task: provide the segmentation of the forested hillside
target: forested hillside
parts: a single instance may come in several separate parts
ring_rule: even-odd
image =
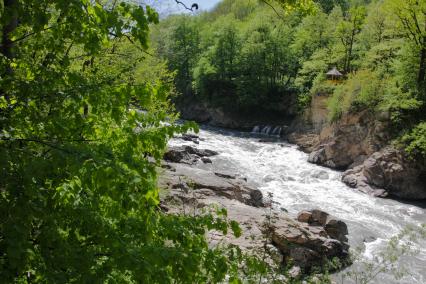
[[[300,11],[282,10],[278,4],[253,1],[230,1],[224,0],[213,11],[196,16],[172,16],[161,23],[154,39],[157,54],[167,60],[169,69],[177,73],[175,79],[177,90],[185,97],[193,97],[211,106],[229,109],[233,112],[261,110],[266,114],[277,109],[283,117],[288,112],[293,113],[296,100],[299,111],[308,106],[313,95],[329,95],[329,121],[337,121],[343,114],[367,109],[377,113],[389,112],[393,123],[392,132],[412,155],[424,156],[426,152],[425,98],[426,42],[426,4],[421,1],[388,0],[384,1],[318,1],[315,11],[307,15]],[[337,83],[327,79],[326,73],[334,67],[344,74],[344,79]]]
[[[329,273],[350,264],[347,224],[322,210],[304,211],[296,218],[272,199],[274,194],[256,189],[267,179],[266,173],[261,173],[254,184],[244,177],[215,170],[212,166],[230,165],[219,152],[195,147],[205,140],[194,134],[200,130],[194,122],[179,122],[179,113],[188,101],[239,113],[263,115],[268,118],[295,117],[303,112],[315,95],[328,96],[330,124],[348,113],[366,110],[374,114],[388,113],[392,123],[392,141],[404,147],[411,157],[420,160],[426,156],[426,2],[411,0],[362,1],[358,0],[264,0],[223,0],[212,11],[195,13],[195,5],[172,1],[192,12],[160,19],[158,12],[142,0],[2,0],[0,7],[0,283],[284,283],[331,283]],[[386,236],[391,242],[391,254],[383,254],[380,272],[394,272],[398,257],[406,252],[396,248],[403,235]],[[246,233],[242,242],[256,241],[260,252],[250,253],[231,242]],[[284,181],[307,184],[307,173],[314,167],[305,161],[300,177],[283,177]],[[344,186],[331,170],[318,172],[311,180],[329,179],[339,188]],[[242,149],[254,157],[243,161],[245,165],[257,159],[263,142],[252,140],[253,149]],[[281,143],[262,152],[281,151],[288,147],[300,163],[300,151]],[[324,75],[334,66],[345,75],[336,82]],[[415,216],[423,216],[423,210],[405,207],[399,211]],[[378,274],[367,264],[360,273],[367,279]],[[237,221],[252,214],[244,232]],[[223,205],[240,210],[232,219]],[[178,139],[193,146],[170,147]],[[221,149],[224,137],[211,135]],[[236,156],[247,156],[234,145]],[[246,136],[234,144],[245,146]],[[296,268],[293,276],[288,270]],[[257,236],[251,235],[253,227]]]

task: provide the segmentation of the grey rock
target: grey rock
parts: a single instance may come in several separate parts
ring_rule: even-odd
[[[300,222],[307,223],[309,223],[312,217],[312,213],[309,211],[303,211],[299,212],[297,216],[297,220]]]
[[[309,220],[309,224],[312,225],[316,225],[325,226],[328,218],[329,216],[329,214],[323,211],[318,209],[315,209],[310,211],[311,213],[311,217]]]
[[[326,180],[329,179],[329,176],[327,172],[322,170],[323,171],[320,171],[316,173],[312,174],[313,179],[314,178],[317,178],[322,180]]]
[[[326,160],[325,154],[325,150],[324,149],[320,149],[316,151],[311,152],[308,158],[308,162],[316,164],[321,164],[325,162]]]
[[[218,155],[218,152],[212,150],[206,149],[200,149],[193,147],[189,146],[185,146],[184,149],[187,153],[196,155],[200,157],[209,157],[213,156]]]
[[[288,272],[289,276],[293,278],[298,278],[302,275],[302,271],[300,267],[298,266],[293,266]]]
[[[183,161],[188,161],[191,159],[190,155],[186,152],[180,149],[169,149],[164,155],[164,160],[167,161],[177,163],[179,163]]]
[[[261,191],[256,189],[254,189],[250,191],[250,197],[251,205],[257,207],[263,207],[264,205],[263,199],[263,195]]]
[[[391,147],[386,147],[380,151],[373,154],[361,165],[345,172],[342,176],[342,181],[351,187],[355,187],[362,191],[377,197],[384,197],[393,196],[406,199],[412,199],[417,200],[426,199],[426,165],[409,159],[402,150]]]
[[[317,252],[311,249],[304,247],[296,247],[292,249],[291,249],[289,255],[295,263],[299,266],[303,268],[310,268],[310,267],[318,265],[320,261],[321,257],[321,255]]]
[[[206,157],[202,157],[201,160],[203,163],[207,164],[211,164],[212,162],[212,160]]]
[[[225,178],[228,179],[236,179],[236,176],[234,175],[227,174],[216,172],[214,174],[219,177]]]
[[[348,233],[348,229],[346,223],[331,216],[329,216],[324,227],[325,230],[330,237],[334,239],[338,240],[342,242],[347,242],[348,240],[346,236]]]

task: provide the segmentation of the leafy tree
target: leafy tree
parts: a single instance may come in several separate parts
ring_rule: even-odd
[[[235,75],[236,69],[236,63],[238,54],[240,47],[240,42],[239,35],[235,27],[233,22],[231,22],[221,30],[216,36],[216,42],[213,48],[213,64],[217,69],[220,80],[228,79],[230,82]]]
[[[176,118],[168,101],[172,87],[168,82],[171,75],[158,67],[147,72],[142,60],[147,49],[149,25],[158,22],[158,14],[148,6],[143,7],[120,1],[61,0],[53,1],[10,0],[3,3],[0,27],[2,31],[0,98],[0,220],[0,282],[77,283],[118,282],[122,283],[219,282],[228,274],[235,279],[238,257],[230,257],[218,249],[209,249],[205,236],[206,230],[215,229],[226,233],[231,224],[227,221],[223,211],[194,217],[162,214],[158,207],[158,192],[156,184],[157,169],[168,140],[172,135],[196,127],[192,125],[179,126],[172,123]]]
[[[354,45],[356,41],[356,36],[361,32],[361,28],[363,24],[366,15],[366,11],[364,6],[351,7],[345,20],[339,23],[337,29],[337,35],[341,42],[344,48],[345,53],[344,68],[343,70],[347,73],[351,71],[352,69],[351,63],[353,59],[353,51]]]
[[[400,29],[404,34],[405,38],[409,39],[411,43],[414,47],[418,55],[417,74],[417,83],[419,88],[425,95],[426,91],[426,3],[423,1],[407,0],[409,1],[389,0],[388,3],[393,15],[397,18],[397,23],[396,27]]]
[[[189,16],[179,16],[179,17],[172,19],[172,32],[171,32],[166,51],[170,69],[177,71],[175,82],[178,90],[184,94],[191,94],[192,90],[191,88],[193,76],[192,75],[194,67],[198,59],[200,51],[200,35],[198,25],[195,19],[194,19]]]
[[[348,1],[344,0],[316,0],[318,1],[314,1],[319,4],[322,10],[326,13],[330,13],[333,9],[335,6],[339,6],[343,9],[346,10],[349,4]]]
[[[294,36],[294,41],[292,45],[292,48],[299,58],[299,61],[302,62],[306,61],[316,50],[327,47],[331,40],[333,35],[329,31],[329,24],[327,15],[320,11],[313,15],[309,15],[303,19],[301,23],[297,28],[296,32]],[[333,21],[339,20],[334,18]]]

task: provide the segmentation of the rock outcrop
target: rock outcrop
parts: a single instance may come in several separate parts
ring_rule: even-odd
[[[283,96],[281,100],[270,104],[261,104],[255,107],[249,109],[243,108],[239,108],[238,104],[232,103],[225,104],[221,106],[216,105],[197,99],[197,96],[190,95],[182,97],[175,104],[183,119],[225,128],[244,130],[250,131],[257,125],[288,125],[288,122],[294,118],[297,112],[297,103],[296,96]]]
[[[346,169],[358,165],[364,161],[367,157],[383,148],[390,140],[387,131],[388,124],[386,119],[381,120],[377,120],[374,115],[366,111],[359,113],[346,115],[337,122],[323,128],[318,138],[318,143],[313,148],[309,158],[310,162],[326,166],[331,168],[342,169]]]
[[[290,258],[300,267],[304,269],[310,269],[313,267],[322,265],[328,260],[334,257],[338,257],[344,260],[348,255],[348,250],[347,237],[348,231],[345,223],[331,216],[325,212],[320,210],[314,210],[310,211],[301,211],[298,216],[298,221],[306,224],[301,224],[283,217],[277,220],[271,225],[272,229],[272,241],[286,257]]]
[[[165,168],[160,178],[160,187],[165,188],[173,189],[172,193],[179,193],[179,191],[189,192],[191,189],[195,193],[204,196],[214,195],[223,197],[227,199],[239,201],[244,204],[256,207],[264,207],[262,194],[259,190],[251,188],[243,179],[237,178],[234,179],[222,177],[217,175],[213,172],[181,164],[172,164],[170,169]]]
[[[260,190],[254,188],[248,184],[245,178],[231,173],[216,172],[199,168],[197,163],[188,162],[202,155],[218,154],[212,151],[197,149],[193,147],[172,147],[165,156],[169,162],[164,162],[160,174],[159,187],[165,189],[161,198],[161,208],[170,214],[180,214],[184,212],[194,214],[213,205],[227,209],[229,219],[238,221],[243,231],[242,237],[236,238],[230,234],[225,236],[217,232],[210,232],[208,236],[212,245],[225,243],[237,245],[245,251],[261,256],[266,252],[268,256],[267,262],[281,265],[294,264],[292,271],[308,272],[314,267],[321,267],[334,257],[346,259],[348,247],[346,236],[348,232],[345,224],[324,212],[319,210],[306,211],[299,214],[298,220],[293,219],[284,212],[264,207],[272,202],[266,200]],[[305,219],[301,217],[304,213]]]
[[[403,151],[395,149],[394,147],[389,146],[373,154],[360,165],[352,169],[346,171],[343,175],[342,180],[350,187],[358,188],[363,191],[378,196],[384,197],[388,195],[406,199],[426,199],[426,166],[414,162],[405,156]]]
[[[170,162],[178,163],[193,164],[200,160],[206,163],[211,163],[211,160],[207,158],[217,155],[218,153],[214,151],[206,149],[200,149],[190,146],[182,146],[180,147],[172,147],[167,150],[163,157],[165,161]]]
[[[319,143],[319,136],[318,134],[310,133],[298,133],[297,132],[290,134],[287,138],[288,142],[293,144],[297,144],[298,145],[300,150],[307,153],[311,153],[314,149]]]
[[[406,157],[403,150],[388,146],[391,140],[388,130],[389,119],[387,114],[374,115],[366,111],[358,113],[344,115],[338,122],[325,126],[317,135],[313,129],[307,131],[304,127],[302,132],[294,132],[288,136],[289,142],[298,144],[300,149],[310,154],[308,160],[309,162],[336,169],[346,170],[341,180],[351,187],[357,188],[363,192],[379,197],[394,197],[408,199],[426,199],[426,166],[420,162],[415,162]]]

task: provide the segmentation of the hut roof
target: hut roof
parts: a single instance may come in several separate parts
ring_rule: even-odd
[[[343,76],[343,75],[342,73],[338,71],[336,67],[333,68],[333,69],[326,73],[327,75],[336,76]]]

